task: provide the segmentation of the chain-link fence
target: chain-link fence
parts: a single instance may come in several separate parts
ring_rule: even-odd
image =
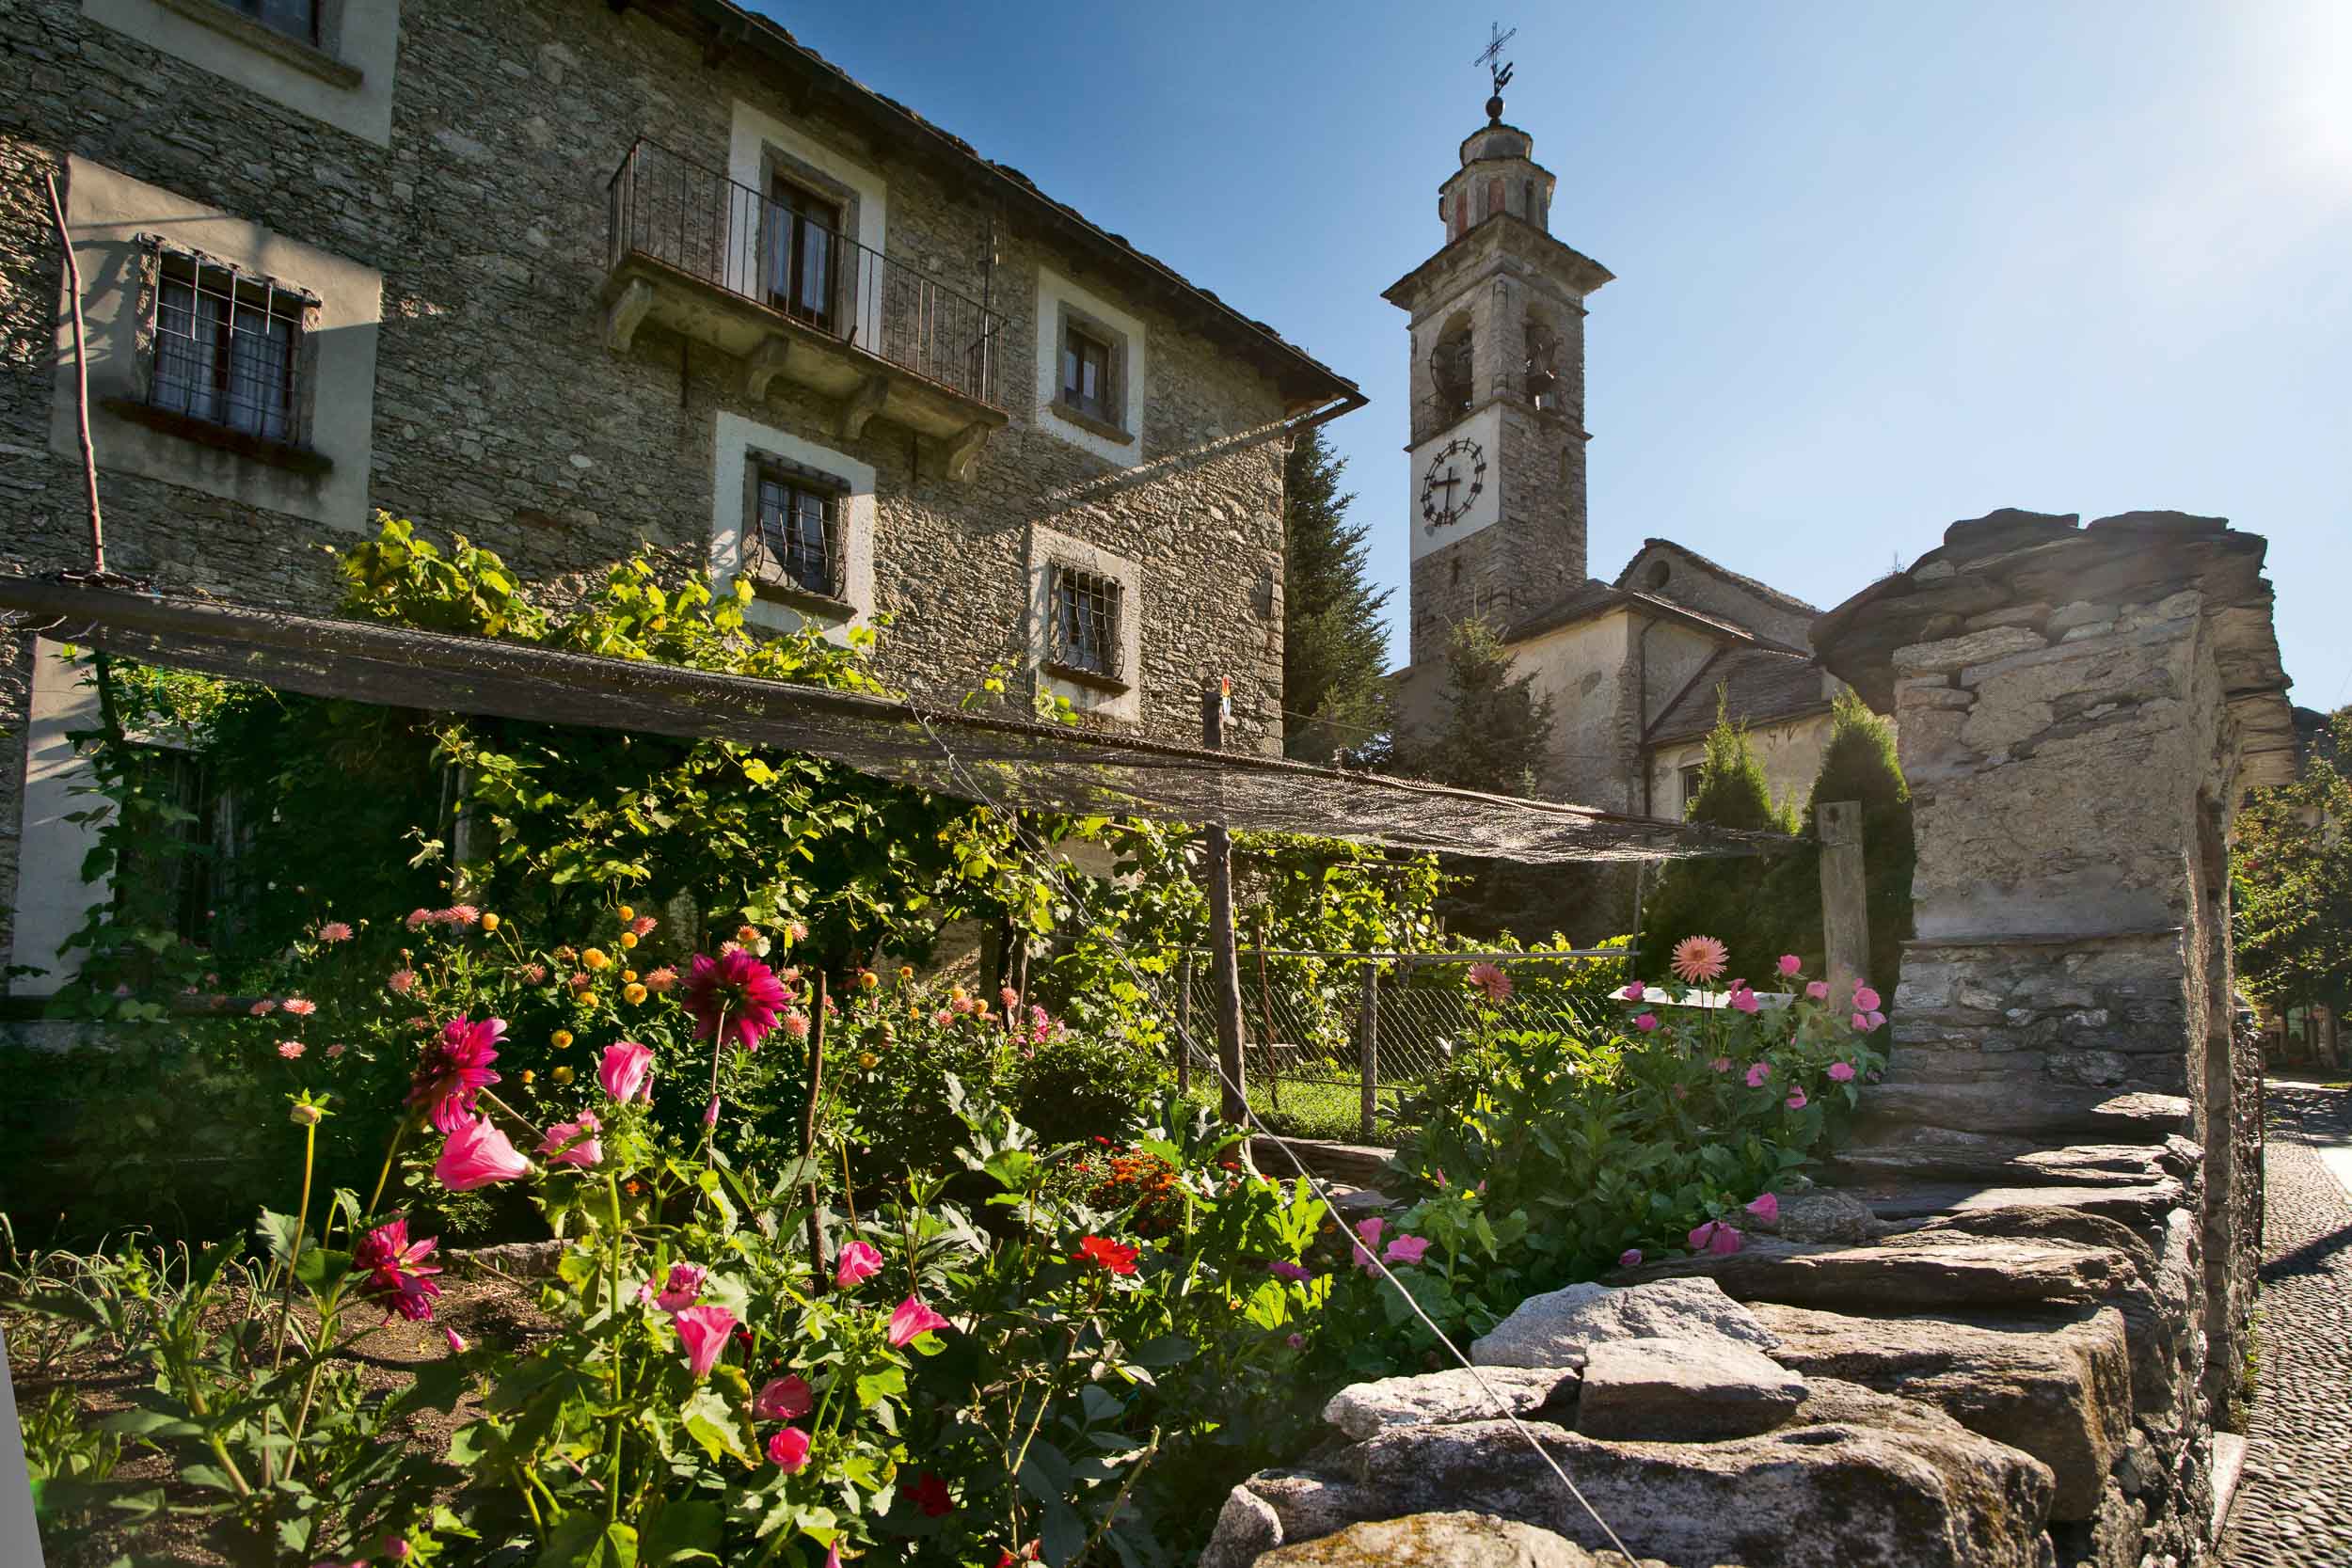
[[[1623,950],[1444,954],[1347,953],[1244,948],[1238,953],[1244,1066],[1252,1104],[1302,1131],[1350,1135],[1370,1143],[1383,1125],[1393,1131],[1413,1124],[1420,1092],[1445,1068],[1474,1025],[1483,1022],[1500,1027],[1578,1027],[1585,1021],[1579,1009],[1624,979]],[[1208,954],[1195,950],[1173,956],[1169,968],[1177,1039],[1192,1041],[1192,1059],[1178,1064],[1185,1081],[1215,1096],[1216,996]]]

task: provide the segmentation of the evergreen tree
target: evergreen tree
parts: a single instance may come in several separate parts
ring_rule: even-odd
[[[1338,752],[1359,764],[1384,753],[1391,723],[1389,689],[1384,678],[1387,639],[1380,616],[1392,590],[1376,588],[1367,579],[1366,527],[1345,520],[1354,497],[1339,490],[1345,459],[1332,454],[1319,427],[1295,438],[1285,467],[1284,752],[1295,760],[1327,764]]]
[[[1885,998],[1893,999],[1899,984],[1903,944],[1913,934],[1911,886],[1915,857],[1910,798],[1899,765],[1893,728],[1850,690],[1836,698],[1831,733],[1799,827],[1815,828],[1820,805],[1851,800],[1861,804],[1866,892],[1868,905],[1868,978]],[[1804,957],[1809,974],[1825,973],[1825,942],[1820,903],[1819,845],[1808,837],[1800,850],[1781,858],[1772,874],[1769,895],[1775,905],[1799,918],[1788,950]]]
[[[1512,675],[1509,650],[1490,625],[1475,618],[1457,624],[1449,634],[1446,680],[1439,700],[1441,721],[1403,757],[1404,770],[1430,782],[1497,793],[1532,796],[1538,792],[1552,754],[1554,714],[1550,699],[1534,691],[1532,672]]]
[[[1643,906],[1638,970],[1646,979],[1661,979],[1675,943],[1691,935],[1708,935],[1723,941],[1730,952],[1730,969],[1723,979],[1745,978],[1760,988],[1767,986],[1774,958],[1791,949],[1798,928],[1794,914],[1771,898],[1772,866],[1753,856],[1682,860],[1669,864]],[[1730,721],[1724,694],[1719,690],[1718,720],[1708,736],[1698,791],[1688,810],[1689,820],[1737,830],[1793,833],[1796,826],[1788,811],[1774,804],[1765,772],[1743,726]]]
[[[2352,705],[2332,713],[2294,782],[2262,791],[2237,817],[2233,833],[2233,905],[2238,966],[2242,988],[2276,1009],[2318,1005],[2342,1017],[2352,1008]]]

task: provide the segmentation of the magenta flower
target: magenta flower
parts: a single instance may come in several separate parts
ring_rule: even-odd
[[[548,1129],[538,1152],[549,1157],[549,1164],[565,1164],[586,1168],[601,1162],[600,1143],[595,1135],[601,1128],[593,1111],[582,1110],[576,1121],[553,1123]]]
[[[1278,1277],[1289,1282],[1305,1283],[1313,1277],[1312,1272],[1295,1262],[1277,1259],[1268,1264],[1269,1272]]]
[[[656,1298],[656,1305],[665,1311],[675,1313],[693,1305],[700,1293],[707,1275],[707,1270],[702,1266],[687,1262],[677,1262],[671,1266],[665,1286]]]
[[[690,1371],[696,1380],[707,1375],[723,1355],[737,1322],[734,1312],[721,1306],[689,1307],[675,1313],[673,1322],[688,1357]]]
[[[319,942],[331,943],[348,941],[353,937],[353,929],[346,922],[331,921],[321,926],[317,933]]]
[[[1629,1247],[1620,1254],[1617,1260],[1619,1267],[1629,1268],[1639,1265],[1644,1260],[1644,1254],[1639,1247]]]
[[[1646,996],[1646,990],[1643,983],[1636,981],[1626,985],[1618,994],[1621,999],[1628,1002],[1638,1003],[1645,1001]]]
[[[1645,1032],[1654,1031],[1660,1027],[1660,1022],[1654,1014],[1646,1012],[1636,1017],[1633,1021],[1636,1027]]]
[[[719,1037],[721,1045],[732,1040],[748,1050],[756,1050],[761,1040],[775,1027],[787,994],[771,969],[740,948],[714,958],[703,954],[695,955],[683,988],[683,1002],[696,1021],[695,1039]]]
[[[506,1028],[505,1021],[496,1018],[476,1022],[461,1017],[447,1022],[437,1041],[427,1043],[417,1067],[406,1103],[411,1107],[426,1107],[430,1123],[437,1131],[450,1134],[474,1112],[479,1089],[501,1080],[488,1066],[499,1055],[496,1048]]]
[[[1367,1249],[1379,1247],[1386,1221],[1377,1215],[1357,1222],[1354,1228],[1359,1240],[1353,1249],[1352,1262],[1359,1269],[1369,1269],[1373,1260],[1372,1253]]]
[[[1722,1256],[1737,1252],[1741,1246],[1741,1233],[1722,1220],[1711,1220],[1690,1231],[1689,1245],[1692,1252]]]
[[[1751,1066],[1746,1075],[1746,1082],[1749,1087],[1761,1087],[1771,1075],[1772,1068],[1769,1062],[1758,1061]]]
[[[1857,980],[1853,990],[1853,1006],[1856,1011],[1867,1013],[1878,1010],[1882,1005],[1882,999],[1877,991],[1862,981]]]
[[[765,1449],[771,1462],[787,1474],[796,1473],[805,1466],[810,1455],[813,1441],[807,1433],[795,1427],[786,1427],[771,1435]]]
[[[1755,990],[1742,987],[1732,991],[1729,997],[1729,1005],[1735,1009],[1744,1014],[1753,1015],[1758,1012],[1760,1006],[1759,1000]]]
[[[880,1272],[882,1265],[882,1254],[873,1246],[862,1241],[853,1240],[843,1244],[837,1257],[835,1278],[836,1287],[843,1290],[851,1289]]]
[[[707,1129],[714,1128],[719,1118],[721,1104],[721,1096],[714,1094],[709,1098],[701,1118],[701,1124]]]
[[[1468,973],[1468,984],[1483,992],[1490,1002],[1499,1002],[1508,997],[1514,990],[1510,977],[1498,966],[1490,962],[1481,962],[1471,966]]]
[[[814,1406],[813,1391],[809,1384],[796,1373],[768,1381],[755,1396],[753,1408],[755,1418],[764,1420],[789,1420],[807,1414]]]
[[[1868,1033],[1874,1031],[1885,1022],[1884,1013],[1873,1010],[1867,1013],[1858,1010],[1852,1015],[1851,1027],[1857,1033]]]
[[[385,1307],[388,1323],[394,1314],[414,1322],[429,1321],[440,1288],[429,1277],[442,1271],[426,1261],[438,1244],[435,1239],[409,1242],[405,1216],[379,1226],[361,1238],[352,1253],[352,1269],[368,1276],[358,1289],[364,1297]]]
[[[649,1070],[654,1053],[647,1047],[635,1041],[621,1040],[606,1048],[602,1053],[598,1070],[598,1080],[607,1094],[617,1102],[626,1103],[632,1100],[650,1101]]]
[[[1803,960],[1798,955],[1788,954],[1782,956],[1777,961],[1777,970],[1782,976],[1794,976],[1803,971]]]
[[[1794,1089],[1788,1097],[1786,1101],[1787,1107],[1793,1111],[1804,1109],[1808,1102],[1807,1097],[1801,1086]]]
[[[532,1173],[532,1164],[486,1117],[463,1120],[449,1133],[434,1169],[435,1177],[453,1191],[466,1192],[500,1181],[522,1178]]]
[[[1409,1236],[1401,1236],[1390,1242],[1383,1255],[1384,1261],[1406,1264],[1420,1264],[1430,1244],[1429,1240]]]
[[[453,1328],[444,1325],[442,1332],[453,1354],[462,1355],[468,1352],[469,1345],[464,1337]]]
[[[1758,1196],[1745,1206],[1746,1212],[1756,1216],[1760,1224],[1769,1226],[1776,1223],[1779,1215],[1779,1204],[1776,1195],[1768,1192]]]
[[[1296,1352],[1302,1351],[1305,1347],[1307,1342],[1305,1336],[1301,1333],[1294,1331],[1286,1337],[1286,1344],[1292,1351]]]
[[[310,1000],[297,995],[286,999],[281,1005],[284,1011],[291,1015],[304,1017],[316,1013],[316,1003]]]
[[[1855,1069],[1850,1063],[1843,1061],[1833,1062],[1827,1070],[1827,1076],[1834,1082],[1848,1082],[1855,1078]]]
[[[1805,988],[1805,993],[1808,998],[1815,1001],[1825,1001],[1829,993],[1829,988],[1826,981],[1817,980],[1808,983]]]
[[[887,1337],[891,1346],[901,1348],[924,1333],[951,1328],[949,1321],[924,1304],[915,1295],[911,1294],[894,1311],[890,1320]]]

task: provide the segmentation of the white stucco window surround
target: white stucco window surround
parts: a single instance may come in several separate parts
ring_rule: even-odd
[[[1041,689],[1068,700],[1078,712],[1124,722],[1139,722],[1142,716],[1141,628],[1144,617],[1143,573],[1137,563],[1104,548],[1037,524],[1030,526],[1027,555],[1028,596],[1026,660],[1037,672]],[[1056,578],[1066,569],[1117,585],[1116,677],[1058,674],[1053,667]]]
[[[1039,268],[1036,361],[1037,422],[1041,429],[1112,462],[1130,467],[1140,461],[1149,388],[1147,337],[1141,320],[1049,269]],[[1074,331],[1109,349],[1107,404],[1101,419],[1069,405],[1063,399],[1065,353]]]
[[[71,659],[60,643],[37,639],[33,646],[29,710],[24,739],[24,783],[12,948],[4,961],[41,971],[8,981],[10,994],[40,996],[53,993],[78,971],[78,962],[59,958],[58,946],[80,927],[90,905],[110,896],[107,885],[84,883],[80,875],[85,857],[96,844],[97,824],[68,819],[93,807],[98,798],[80,792],[90,781],[90,770],[69,736],[101,727],[96,692],[87,682],[87,668]]]
[[[824,477],[837,486],[834,520],[841,531],[843,591],[837,602],[795,593],[755,598],[745,617],[753,625],[784,631],[813,624],[839,641],[851,626],[867,623],[875,608],[876,475],[872,467],[847,455],[723,410],[717,416],[713,481],[714,504],[708,573],[715,591],[729,593],[737,577],[746,573],[745,535],[756,526],[756,481],[763,463]]]
[[[242,7],[233,0],[82,0],[83,15],[253,92],[379,146],[389,146],[400,17],[400,0],[313,0],[308,10],[311,36],[303,37],[303,0],[274,0],[265,8]],[[248,13],[257,8],[267,11],[269,22]]]
[[[812,136],[794,124],[739,99],[732,103],[728,162],[729,180],[771,203],[780,178],[834,204],[841,212],[839,232],[868,251],[886,253],[888,220],[887,182],[880,174]],[[765,297],[767,259],[776,240],[742,219],[752,210],[769,213],[774,223],[776,208],[746,209],[733,217],[724,287],[750,297]],[[831,259],[837,277],[832,286],[850,301],[849,323],[838,324],[837,330],[854,325],[856,342],[873,344],[882,342],[882,293],[852,252]]]
[[[368,531],[373,398],[382,293],[381,273],[78,157],[69,159],[66,204],[69,233],[82,278],[93,448],[101,469],[138,474],[265,510],[357,532]],[[72,315],[60,283],[49,444],[60,455],[79,458]],[[254,372],[288,373],[286,405],[246,402]],[[256,350],[244,329],[274,312],[284,336]],[[233,299],[237,332],[219,339]]]

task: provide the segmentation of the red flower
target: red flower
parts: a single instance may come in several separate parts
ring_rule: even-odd
[[[705,1039],[720,1034],[722,1043],[731,1039],[753,1051],[775,1026],[787,994],[771,970],[747,951],[739,948],[713,958],[707,955],[695,954],[681,999],[696,1019],[695,1039]]]
[[[926,1516],[941,1517],[954,1511],[954,1503],[945,1481],[935,1474],[927,1470],[920,1473],[905,1494]]]
[[[496,1046],[506,1028],[505,1021],[494,1018],[478,1022],[462,1017],[448,1021],[438,1040],[428,1044],[421,1053],[407,1099],[409,1107],[427,1106],[430,1125],[442,1133],[454,1132],[473,1115],[478,1090],[501,1079],[487,1065],[498,1057]]]
[[[429,1276],[442,1271],[425,1261],[438,1243],[433,1239],[409,1243],[404,1216],[377,1227],[362,1238],[353,1251],[353,1269],[368,1275],[360,1292],[387,1307],[387,1319],[395,1314],[415,1322],[428,1321],[432,1316],[432,1302],[441,1291]]]
[[[1114,1275],[1128,1275],[1136,1273],[1137,1249],[1102,1237],[1089,1237],[1082,1241],[1073,1261],[1096,1264]]]

